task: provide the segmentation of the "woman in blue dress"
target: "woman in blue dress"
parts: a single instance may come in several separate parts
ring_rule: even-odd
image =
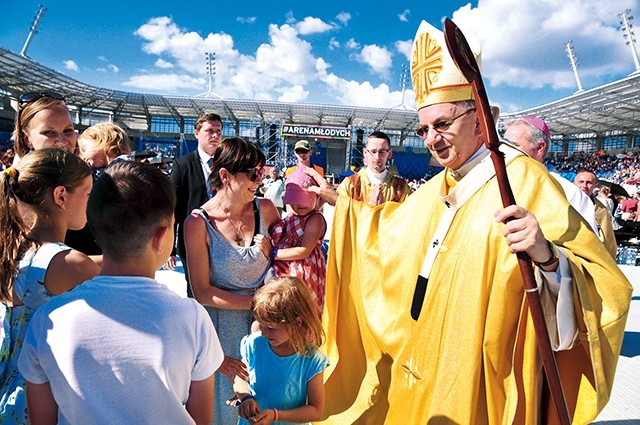
[[[187,218],[184,224],[184,231],[187,253],[190,285],[195,298],[206,307],[217,332],[226,357],[215,378],[214,424],[235,424],[238,418],[236,409],[226,405],[226,400],[234,397],[232,383],[236,374],[245,380],[248,376],[245,366],[240,359],[240,340],[251,331],[251,301],[256,290],[263,284],[265,275],[270,268],[272,247],[268,236],[269,230],[279,219],[277,209],[270,200],[254,197],[262,180],[265,157],[259,147],[240,138],[225,138],[214,152],[212,170],[208,183],[215,195]]]

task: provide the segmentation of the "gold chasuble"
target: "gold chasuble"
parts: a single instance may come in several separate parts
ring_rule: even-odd
[[[510,253],[502,232],[503,224],[495,222],[494,212],[502,207],[492,164],[488,155],[446,194],[445,171],[424,184],[402,204],[388,202],[375,208],[340,195],[335,211],[328,268],[324,322],[327,340],[322,348],[332,363],[325,375],[326,404],[323,424],[538,424],[542,415],[541,398],[542,374],[535,335],[515,254]],[[592,229],[567,202],[563,191],[542,165],[525,156],[510,155],[507,171],[518,204],[535,214],[546,238],[556,244],[568,259],[573,278],[572,285],[573,307],[579,332],[573,348],[557,353],[557,360],[571,415],[577,425],[589,423],[608,401],[621,346],[632,288]],[[431,268],[422,310],[417,322],[411,318],[410,309],[419,273],[429,246],[439,247]],[[452,207],[455,211],[450,225],[441,240],[439,226]],[[547,414],[552,424],[556,419],[551,407]],[[546,285],[540,291],[549,295]]]

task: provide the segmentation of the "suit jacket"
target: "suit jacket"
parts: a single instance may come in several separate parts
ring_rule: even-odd
[[[170,178],[175,187],[177,197],[175,211],[175,224],[176,246],[175,252],[182,257],[186,254],[184,241],[183,224],[186,219],[193,209],[197,208],[204,204],[208,199],[205,179],[197,149],[179,158],[174,161]]]

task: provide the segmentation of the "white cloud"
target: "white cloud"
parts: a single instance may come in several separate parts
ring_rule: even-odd
[[[333,51],[334,50],[339,49],[341,45],[335,38],[336,37],[332,37],[329,41],[329,49]]]
[[[133,87],[138,89],[151,90],[157,92],[161,91],[166,92],[175,92],[181,89],[205,89],[206,83],[205,79],[201,78],[196,78],[184,75],[174,74],[156,74],[154,75],[140,75],[131,77],[129,80],[123,83],[124,86]]]
[[[66,60],[64,61],[63,61],[65,68],[65,69],[78,72],[79,68],[76,62],[72,60]]]
[[[135,33],[145,40],[144,51],[152,55],[161,55],[175,65],[176,75],[185,75],[191,78],[206,78],[205,52],[216,52],[216,72],[213,90],[222,96],[228,98],[241,98],[271,100],[284,96],[291,98],[300,98],[304,95],[303,91],[291,88],[299,85],[303,88],[309,82],[317,78],[315,66],[317,59],[313,56],[311,43],[301,39],[295,25],[284,24],[280,26],[273,24],[269,26],[269,40],[258,47],[254,55],[242,55],[234,47],[233,37],[224,33],[210,33],[205,36],[179,28],[169,17],[159,17],[151,19]],[[147,81],[149,76],[141,76],[142,81]]]
[[[346,26],[351,18],[351,14],[348,12],[340,12],[336,17],[337,20],[341,22],[344,26]]]
[[[151,19],[134,33],[146,41],[142,48],[146,53],[154,55],[167,55],[174,59],[177,66],[189,72],[196,73],[206,73],[205,52],[215,52],[218,63],[236,64],[241,56],[238,51],[234,49],[232,37],[224,33],[209,33],[205,39],[196,32],[188,32],[181,29],[168,17],[157,17]]]
[[[278,97],[277,101],[282,102],[299,102],[307,99],[309,95],[309,91],[305,90],[302,85],[296,85],[282,90],[282,95]]]
[[[405,101],[402,103],[402,95],[401,91],[392,91],[388,85],[383,83],[377,86],[372,85],[369,81],[362,82],[343,79],[332,73],[321,72],[320,80],[327,86],[329,96],[330,95],[342,104],[349,105],[367,107],[375,107],[388,109],[402,104],[409,108],[415,108],[415,104],[413,92],[409,90],[405,93]]]
[[[360,48],[360,44],[357,42],[356,42],[354,38],[350,38],[345,44],[346,47],[350,49],[358,49]]]
[[[285,16],[287,25],[288,24],[295,24],[296,20],[292,11],[288,11]]]
[[[119,68],[115,65],[111,64],[108,64],[107,67],[110,70],[114,73],[118,73],[119,72]]]
[[[157,59],[154,65],[159,68],[167,69],[169,68],[173,68],[174,66],[173,64],[161,58]]]
[[[453,14],[453,19],[467,35],[474,34],[482,44],[483,76],[494,86],[504,84],[508,86],[535,89],[546,87],[557,89],[575,88],[576,84],[563,44],[572,39],[579,64],[578,72],[586,89],[602,83],[613,74],[625,74],[634,70],[630,51],[624,43],[617,14],[626,9],[640,6],[637,0],[621,0],[617,2],[603,2],[599,0],[550,0],[542,2],[535,0],[484,0],[473,9],[469,4],[461,8]]]
[[[390,70],[392,63],[392,54],[386,47],[382,47],[375,45],[365,45],[357,57],[358,60],[368,65],[372,71],[383,76],[387,76]]]
[[[408,15],[410,14],[410,10],[409,9],[405,9],[402,13],[398,14],[398,17],[400,21],[404,22],[408,22]]]
[[[306,35],[316,33],[323,33],[331,30],[333,27],[325,22],[318,18],[308,16],[304,18],[304,20],[296,24],[296,28],[299,34]]]
[[[260,45],[257,50],[255,58],[256,64],[256,70],[267,75],[283,79],[295,84],[299,84],[308,81],[315,72],[315,59],[311,52],[312,48],[311,44],[298,38],[294,28],[286,24],[279,27],[273,24],[269,26],[269,33],[270,43]]]
[[[97,59],[104,62],[108,62],[108,59],[103,55],[101,55],[97,57]]]
[[[413,40],[400,40],[395,42],[395,47],[397,51],[405,56],[407,60],[411,61],[411,56],[413,45]]]
[[[256,22],[257,18],[258,17],[253,16],[251,17],[238,17],[237,16],[236,21],[241,23],[252,24]]]

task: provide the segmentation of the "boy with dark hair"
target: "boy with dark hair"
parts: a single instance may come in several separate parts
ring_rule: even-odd
[[[214,394],[213,374],[224,358],[217,336],[206,311],[194,300],[181,298],[153,279],[155,272],[166,260],[173,245],[173,219],[175,195],[171,182],[160,170],[142,163],[124,162],[110,167],[96,182],[89,199],[87,214],[92,231],[103,251],[104,259],[100,275],[41,307],[32,319],[18,365],[27,382],[27,402],[32,423],[88,424],[99,423],[165,423],[178,424],[209,423],[212,417]]]

